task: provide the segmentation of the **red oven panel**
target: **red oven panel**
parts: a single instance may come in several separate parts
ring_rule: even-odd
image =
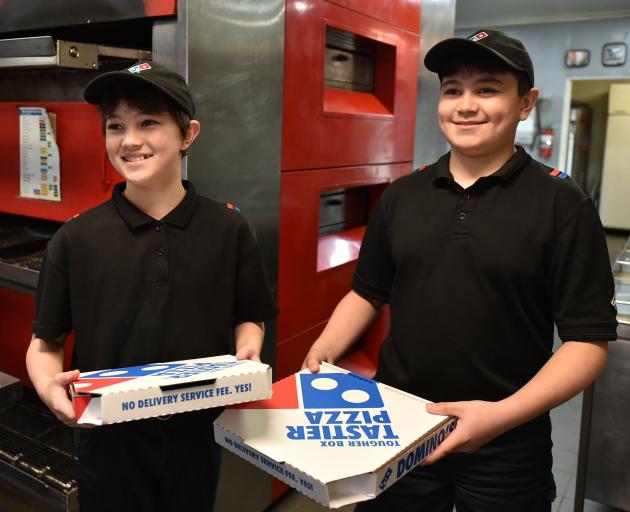
[[[24,385],[32,386],[26,370],[25,357],[31,339],[35,308],[35,297],[5,288],[0,288],[0,355],[0,371],[20,379]],[[73,343],[73,338],[71,334],[66,342],[64,366],[65,370],[69,370]]]
[[[319,213],[321,193],[331,190],[365,187],[380,191],[391,181],[409,172],[411,168],[410,162],[401,164],[379,165],[290,172],[281,174],[281,200],[279,270],[278,282],[280,315],[277,326],[277,368],[274,378],[279,378],[298,370],[306,352],[324,326],[336,304],[349,290],[365,226],[355,227],[323,236],[319,235]],[[373,197],[370,202],[374,205],[377,198]]]
[[[100,115],[93,106],[83,103],[40,102],[36,103],[21,102],[19,103],[0,103],[0,152],[3,156],[2,169],[0,173],[0,203],[2,212],[51,220],[63,221],[110,198],[113,184],[122,180],[109,162],[105,149],[104,137],[101,130],[101,120]],[[56,139],[59,150],[61,191],[62,201],[58,202],[20,197],[20,159],[19,106],[39,106],[56,115]]]
[[[369,16],[419,34],[420,20],[420,4],[419,0],[392,0],[377,2],[373,0],[327,0],[331,3],[337,4],[352,10],[360,12]]]
[[[289,1],[287,2],[286,25],[282,171],[412,161],[413,155],[418,63],[418,34],[397,27],[391,24],[324,0]],[[325,67],[331,57],[327,52],[327,33],[333,30],[371,43],[373,64],[372,78],[365,90],[349,90],[325,84]],[[340,61],[349,59],[347,54],[338,56]],[[366,61],[359,53],[357,59]]]
[[[177,0],[144,0],[144,4],[146,16],[150,17],[157,16],[164,16],[173,15],[177,13]]]

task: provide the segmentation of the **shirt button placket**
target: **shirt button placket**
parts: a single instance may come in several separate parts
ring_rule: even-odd
[[[470,217],[472,205],[472,201],[471,200],[472,196],[469,192],[461,191],[457,200],[456,219],[457,219],[454,227],[453,236],[460,238],[466,238],[469,236],[470,222]]]
[[[157,248],[155,250],[155,266],[154,285],[165,285],[168,281],[168,261],[165,225],[162,223],[157,223],[154,227],[158,240]]]

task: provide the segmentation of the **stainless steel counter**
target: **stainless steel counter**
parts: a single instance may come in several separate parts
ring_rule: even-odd
[[[630,510],[630,326],[626,309],[628,293],[630,289],[630,273],[627,264],[630,260],[629,241],[613,266],[618,306],[618,319],[619,323],[616,341],[609,343],[608,365],[604,373],[584,392],[574,511],[583,512],[585,497],[622,510]]]
[[[609,345],[609,363],[605,372],[587,392],[584,398],[580,453],[578,461],[578,479],[583,487],[583,495],[579,500],[576,487],[575,510],[581,512],[584,498],[588,498],[624,510],[630,510],[630,339],[619,339]],[[590,420],[584,417],[590,407]]]

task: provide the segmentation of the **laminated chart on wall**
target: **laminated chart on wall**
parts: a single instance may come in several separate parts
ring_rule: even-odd
[[[49,115],[44,107],[19,107],[20,131],[20,197],[57,201],[61,201],[60,164],[59,151]]]

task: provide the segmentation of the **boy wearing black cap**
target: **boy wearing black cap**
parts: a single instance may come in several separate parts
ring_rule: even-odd
[[[33,336],[27,355],[28,372],[39,395],[61,421],[76,427],[74,410],[67,396],[67,386],[78,377],[78,370],[62,372],[63,348],[68,331],[75,331],[73,366],[86,371],[226,354],[235,346],[237,358],[259,360],[265,322],[277,313],[266,282],[256,243],[246,223],[234,207],[197,196],[191,183],[181,180],[182,156],[199,134],[200,124],[194,118],[194,103],[183,77],[153,62],[139,62],[126,70],[102,74],[87,85],[84,98],[102,111],[108,158],[126,181],[115,187],[111,200],[68,221],[50,241],[39,281]],[[218,411],[208,410],[76,431],[79,466],[80,507],[82,511],[143,510],[149,511],[212,510],[217,476],[216,452],[210,436],[211,423]]]
[[[430,413],[457,416],[459,426],[418,468],[372,501],[361,504],[356,511],[405,510],[463,512],[548,511],[555,496],[552,468],[549,410],[580,392],[605,368],[608,341],[616,338],[616,314],[612,301],[614,287],[602,228],[593,202],[563,173],[533,160],[514,140],[518,122],[526,119],[537,99],[532,62],[522,43],[498,31],[484,30],[465,38],[453,38],[440,42],[426,53],[425,66],[439,75],[441,86],[437,120],[452,149],[437,162],[393,183],[383,194],[367,228],[350,293],[339,304],[303,363],[315,372],[321,361],[335,362],[365,330],[386,302],[391,308],[391,330],[379,353],[377,380],[437,402],[427,407]],[[552,352],[555,324],[563,344],[556,354]]]

